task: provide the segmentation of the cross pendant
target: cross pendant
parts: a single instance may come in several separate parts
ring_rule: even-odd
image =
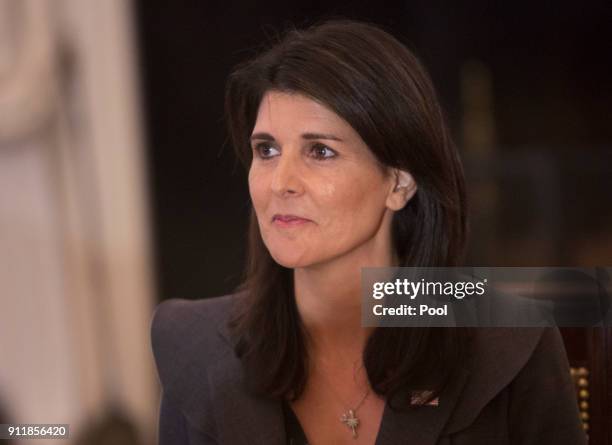
[[[357,433],[356,429],[359,424],[359,420],[355,415],[354,411],[351,409],[347,411],[349,412],[344,413],[341,418],[340,420],[347,425],[347,427],[351,429],[352,431],[353,438],[357,438]]]

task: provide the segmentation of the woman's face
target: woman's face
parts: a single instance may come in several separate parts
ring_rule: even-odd
[[[395,175],[384,175],[366,144],[349,124],[325,106],[303,95],[269,91],[264,96],[259,107],[257,118],[251,137],[253,159],[249,172],[249,190],[263,240],[274,260],[285,267],[294,268],[316,265],[359,251],[366,259],[373,249],[379,249],[381,240],[390,234],[390,212],[402,207],[394,190]],[[298,217],[302,220],[286,221],[277,218],[289,215]]]

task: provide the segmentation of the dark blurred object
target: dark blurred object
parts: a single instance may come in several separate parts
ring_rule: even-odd
[[[95,420],[85,427],[77,437],[75,443],[77,445],[144,445],[133,422],[129,420],[125,414],[118,409],[111,409],[104,416],[99,419]]]
[[[573,377],[576,385],[577,397],[583,426],[588,434],[590,445],[612,445],[610,426],[612,422],[612,328],[560,328],[567,351]]]
[[[602,204],[608,202],[612,183],[612,149],[599,150],[585,148],[579,152],[560,148],[556,150],[532,147],[528,149],[509,151],[491,150],[485,153],[465,153],[464,162],[468,179],[472,236],[467,264],[494,266],[605,266],[612,262],[611,250],[599,255],[593,252],[593,246],[607,244],[611,248],[612,207]]]
[[[4,424],[11,423],[12,421],[9,416],[6,407],[2,398],[0,396],[0,424]],[[9,439],[5,439],[7,440],[3,440],[2,445],[10,445],[14,444],[14,441]]]
[[[564,268],[546,269],[534,284],[534,293],[533,298],[545,302],[550,305],[551,315],[553,316],[555,325],[561,327],[601,327],[610,326],[609,314],[610,310],[610,296],[608,292],[611,278],[607,268],[597,267],[592,270],[586,269]]]

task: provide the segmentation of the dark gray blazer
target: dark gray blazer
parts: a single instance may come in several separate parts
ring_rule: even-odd
[[[582,430],[567,358],[558,328],[480,328],[478,332],[465,370],[441,396],[439,406],[421,406],[409,412],[394,412],[386,405],[375,445],[399,444],[422,445],[528,445],[584,445],[588,442]],[[158,432],[160,445],[207,445],[212,444],[247,445],[281,445],[285,443],[285,432],[281,402],[251,396],[243,387],[240,363],[233,352],[225,325],[230,306],[245,294],[233,294],[217,298],[196,300],[173,299],[165,301],[156,308],[151,325],[152,348],[162,388]]]

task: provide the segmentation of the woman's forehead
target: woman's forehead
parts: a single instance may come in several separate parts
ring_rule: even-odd
[[[275,126],[273,127],[301,126],[312,125],[332,127],[339,131],[351,131],[352,129],[348,123],[338,115],[326,106],[315,100],[305,95],[298,93],[290,93],[275,91],[270,91],[265,93],[259,105],[255,130],[264,130],[258,127]]]

